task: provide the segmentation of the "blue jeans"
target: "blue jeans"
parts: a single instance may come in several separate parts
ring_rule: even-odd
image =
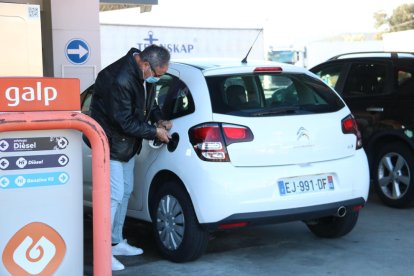
[[[111,230],[112,232],[111,237],[114,244],[121,242],[123,239],[123,227],[126,215],[130,195],[133,189],[134,177],[134,170],[135,158],[133,157],[127,162],[123,162],[114,160],[110,160],[110,174],[111,200]]]

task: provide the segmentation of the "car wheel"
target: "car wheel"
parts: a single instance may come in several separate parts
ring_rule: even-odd
[[[385,146],[379,150],[374,160],[374,184],[375,190],[382,201],[387,205],[393,207],[402,208],[412,206],[414,203],[414,158],[411,150],[403,144],[399,143],[392,143]]]
[[[200,257],[206,250],[208,242],[208,232],[202,229],[199,224],[195,215],[191,201],[186,191],[177,182],[167,182],[156,191],[152,205],[151,210],[153,229],[157,246],[160,252],[163,257],[174,262],[186,262],[194,260]]]
[[[357,222],[359,214],[359,212],[349,211],[342,217],[334,216],[320,218],[306,223],[308,227],[312,233],[319,237],[326,238],[337,238],[345,235],[349,233],[353,229]]]

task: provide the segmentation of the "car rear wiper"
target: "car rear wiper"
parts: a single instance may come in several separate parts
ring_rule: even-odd
[[[300,108],[299,106],[287,106],[283,107],[283,106],[281,107],[275,107],[268,109],[259,111],[259,112],[252,113],[253,116],[262,116],[269,115],[288,114],[293,114],[297,111],[301,109]]]

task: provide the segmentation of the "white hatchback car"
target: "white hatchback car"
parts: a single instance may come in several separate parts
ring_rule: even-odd
[[[353,230],[358,218],[358,212],[368,200],[369,174],[367,160],[356,123],[349,109],[338,95],[313,74],[304,69],[285,64],[200,60],[171,62],[168,72],[157,84],[157,100],[166,117],[173,121],[172,140],[168,145],[144,140],[141,153],[136,158],[135,188],[129,203],[129,216],[152,223],[158,249],[164,257],[175,262],[182,262],[194,260],[201,256],[207,247],[210,232],[244,226],[302,220],[316,236],[330,238],[343,236]],[[91,187],[90,148],[84,147],[85,202],[90,205]],[[87,115],[93,88],[82,94],[82,109]]]

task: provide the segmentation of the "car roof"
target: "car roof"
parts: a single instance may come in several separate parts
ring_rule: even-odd
[[[414,53],[412,52],[402,52],[382,51],[372,51],[368,52],[352,52],[340,54],[333,57],[327,60],[329,61],[341,59],[358,59],[369,58],[398,59],[406,58],[409,59],[414,59]]]
[[[258,67],[264,68],[278,67],[282,69],[281,71],[288,72],[303,72],[307,71],[303,68],[295,66],[288,64],[268,61],[264,60],[250,60],[245,63],[242,62],[241,59],[224,59],[196,58],[189,59],[176,59],[171,61],[171,64],[178,64],[190,66],[199,69],[205,73],[209,71],[227,71],[232,70],[236,72],[244,72],[249,71],[253,72]]]

